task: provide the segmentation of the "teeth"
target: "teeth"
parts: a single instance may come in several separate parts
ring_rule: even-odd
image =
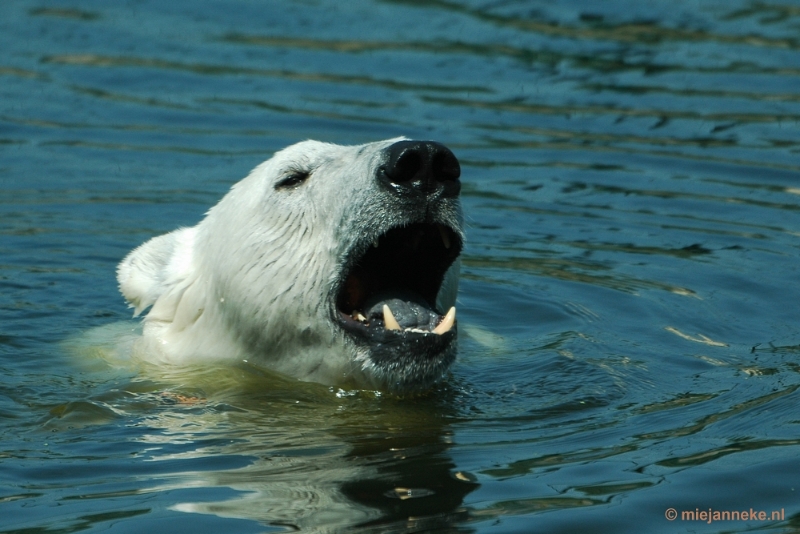
[[[455,322],[456,311],[455,307],[451,307],[441,322],[432,332],[436,334],[441,335],[451,330]]]
[[[356,310],[354,310],[351,314],[352,318],[361,322],[366,322],[366,318],[360,311]]]
[[[383,307],[383,314],[385,329],[390,330],[402,330],[399,324],[393,315],[388,305],[384,304]]]
[[[445,248],[448,249],[450,248],[451,244],[449,236],[444,226],[439,225],[438,228]]]
[[[388,305],[383,304],[383,314],[384,326],[386,330],[391,330],[420,333],[427,334],[431,333],[441,335],[451,330],[455,324],[456,308],[451,307],[438,326],[431,331],[414,328],[409,328],[403,329],[399,324]],[[354,311],[352,316],[360,321],[367,321],[359,311]]]

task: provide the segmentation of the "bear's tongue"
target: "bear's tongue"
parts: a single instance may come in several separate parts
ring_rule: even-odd
[[[383,322],[386,329],[393,330],[413,330],[427,332],[444,333],[450,329],[454,320],[454,309],[450,311],[444,319],[430,307],[423,297],[413,292],[407,291],[398,292],[382,292],[367,299],[364,306],[367,320],[371,322]]]

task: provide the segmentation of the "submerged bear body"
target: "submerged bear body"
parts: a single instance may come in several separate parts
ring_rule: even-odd
[[[358,146],[342,146],[306,140],[277,153],[234,186],[197,226],[178,230],[152,239],[130,253],[117,268],[120,290],[139,315],[149,307],[137,351],[155,359],[176,363],[203,360],[243,360],[304,380],[333,384],[345,383],[400,392],[425,389],[442,377],[454,360],[456,347],[455,301],[460,255],[464,239],[460,201],[460,165],[450,150],[435,142],[395,139]]]

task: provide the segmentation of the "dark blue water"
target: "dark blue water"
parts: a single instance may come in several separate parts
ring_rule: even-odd
[[[10,1],[0,8],[0,533],[128,532],[800,532],[800,278],[800,3],[730,1],[587,2],[373,1],[193,2]],[[115,266],[128,251],[153,236],[195,223],[238,180],[277,149],[309,137],[348,145],[399,136],[441,140],[462,162],[468,233],[459,301],[460,352],[450,378],[426,397],[406,400],[285,380],[246,366],[176,370],[118,369],[84,336],[94,328],[129,320],[130,314],[116,288]],[[738,519],[702,520],[707,512],[739,512]]]

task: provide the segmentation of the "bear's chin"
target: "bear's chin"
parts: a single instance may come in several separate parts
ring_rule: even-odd
[[[452,308],[450,316],[440,317],[440,327],[447,330],[440,333],[412,327],[396,329],[387,329],[382,321],[375,319],[370,322],[362,322],[340,312],[338,324],[348,335],[358,348],[358,352],[366,355],[363,360],[362,370],[377,387],[395,393],[412,393],[426,390],[441,379],[454,361],[456,356],[457,329],[454,316],[455,308]]]
[[[378,383],[379,388],[395,394],[407,394],[425,392],[443,378],[456,358],[456,328],[441,336],[433,334],[405,333],[386,336],[385,341],[369,346],[369,363],[365,369]]]

